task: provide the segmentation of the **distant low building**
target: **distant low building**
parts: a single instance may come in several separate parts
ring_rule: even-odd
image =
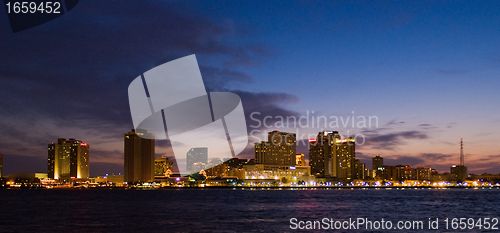
[[[422,181],[431,181],[431,174],[432,170],[431,168],[423,167],[417,167],[416,171],[417,173],[417,180]]]
[[[90,181],[92,183],[113,183],[119,185],[119,186],[123,184],[124,182],[124,175],[113,175],[115,174],[111,175],[98,176],[94,178],[91,178]]]
[[[462,182],[466,180],[468,176],[467,171],[467,167],[465,166],[457,165],[453,165],[450,169],[450,181]]]
[[[296,154],[296,166],[306,166],[305,155],[303,154]]]
[[[245,180],[253,180],[266,179],[279,180],[285,184],[296,183],[304,181],[308,181],[315,178],[310,175],[311,170],[310,166],[283,166],[271,165],[255,164],[253,165],[245,165],[243,169],[245,173]]]
[[[413,168],[409,165],[397,165],[396,168],[396,180],[399,181],[413,180],[417,180],[417,174],[416,169]]]
[[[499,183],[500,181],[500,174],[492,174],[484,173],[480,175],[475,175],[471,178],[474,180],[478,180],[482,182],[486,182]]]
[[[154,162],[155,168],[154,176],[157,177],[166,177],[172,174],[173,166],[173,161],[166,157],[159,157],[161,158],[156,158]]]
[[[244,177],[243,166],[247,164],[247,159],[231,158],[223,163],[210,168],[205,171],[207,176],[210,177],[237,177],[241,179]]]
[[[353,179],[364,180],[367,175],[367,169],[365,168],[365,164],[363,163],[358,159],[354,159],[353,165],[354,167],[354,171],[352,175],[352,177]]]

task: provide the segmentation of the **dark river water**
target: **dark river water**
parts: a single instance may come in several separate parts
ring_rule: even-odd
[[[258,189],[186,189],[138,190],[104,189],[70,190],[0,190],[0,231],[5,232],[242,232],[305,232],[316,223],[316,230],[327,231],[348,232],[384,232],[388,231],[403,232],[411,231],[428,232],[473,232],[492,231],[491,228],[500,228],[499,224],[494,225],[500,216],[500,189],[407,189],[403,190],[389,189],[302,189],[298,190]],[[363,224],[354,229],[351,223],[359,219],[372,222],[372,229]],[[433,221],[438,220],[433,229],[429,229],[429,218]],[[460,230],[464,225],[458,225],[460,218],[464,218],[465,228]],[[405,229],[396,229],[399,221],[403,227],[413,226]],[[389,220],[392,225],[391,230],[381,229],[387,226]],[[419,221],[423,222],[423,229],[416,230]],[[484,223],[489,223],[490,230],[484,230]],[[456,225],[451,226],[453,218],[457,218]],[[335,229],[343,224],[348,229]],[[449,219],[447,230],[445,218]]]

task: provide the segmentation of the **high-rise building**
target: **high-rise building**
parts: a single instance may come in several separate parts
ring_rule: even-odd
[[[159,157],[161,158],[156,158],[154,162],[155,168],[154,176],[167,176],[168,173],[172,174],[173,168],[173,161],[166,157]]]
[[[296,166],[306,166],[305,157],[305,155],[303,154],[296,154]]]
[[[186,157],[186,170],[189,174],[193,173],[197,173],[204,169],[208,163],[208,148],[206,147],[201,147],[197,148],[192,148],[187,152]]]
[[[137,130],[132,129],[132,131],[124,135],[124,181],[128,183],[143,182],[150,182],[154,180],[154,169],[155,147],[155,140],[147,138],[154,138],[154,135],[148,135],[147,131],[143,130]]]
[[[71,138],[67,140],[63,138],[59,138],[57,144],[52,143],[48,145],[48,177],[54,179],[67,179],[71,178],[84,179],[89,179],[89,151],[90,149],[88,144],[76,139]]]
[[[255,143],[255,163],[258,164],[270,165],[285,166],[296,166],[296,134],[292,133],[283,132],[277,131],[272,131],[268,133],[268,141],[266,142]]]
[[[320,177],[335,177],[341,179],[355,179],[355,168],[354,164],[355,156],[355,141],[353,138],[341,139],[337,131],[325,131],[318,134],[317,138],[309,140],[309,164],[311,167],[311,174]]]
[[[381,169],[384,165],[383,161],[383,157],[380,156],[376,156],[372,158],[372,166],[373,170],[379,170],[380,167]]]
[[[0,177],[3,177],[3,172],[2,174],[3,170],[3,156],[4,155],[0,154]]]

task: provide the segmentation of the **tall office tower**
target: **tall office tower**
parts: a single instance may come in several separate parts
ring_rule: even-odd
[[[192,148],[187,152],[186,157],[186,171],[191,174],[192,173],[197,173],[201,171],[203,169],[205,169],[208,162],[208,148],[206,147],[201,147],[197,148]]]
[[[296,154],[296,166],[306,166],[305,159],[305,155],[303,154]]]
[[[48,177],[54,179],[67,179],[71,178],[84,179],[89,179],[89,152],[90,148],[88,144],[76,139],[71,138],[67,140],[63,138],[59,138],[57,144],[52,143],[48,145]]]
[[[124,181],[129,183],[140,182],[150,182],[154,180],[154,169],[155,147],[155,139],[146,139],[149,138],[154,138],[154,135],[148,133],[144,130],[137,130],[132,129],[129,133],[124,135]]]
[[[3,177],[3,172],[2,174],[3,166],[3,156],[4,155],[0,154],[0,177]]]
[[[379,168],[383,168],[384,164],[383,166],[383,157],[380,156],[376,156],[372,158],[372,166],[374,171],[379,170]]]
[[[156,158],[154,162],[155,168],[154,176],[166,176],[166,173],[170,170],[171,173],[173,170],[173,161],[166,157],[162,157],[160,158]]]
[[[339,138],[338,131],[326,132],[327,131],[318,133],[317,138],[313,139],[309,139],[309,164],[311,168],[311,174],[322,177],[329,176],[333,176],[333,161],[336,157],[336,149],[332,142]]]
[[[311,174],[321,177],[335,177],[341,179],[353,179],[355,172],[354,159],[355,161],[355,141],[353,138],[341,139],[337,131],[325,131],[318,134],[317,138],[309,140],[309,164],[311,167]]]
[[[450,169],[450,176],[451,180],[461,182],[465,181],[465,180],[468,176],[467,172],[467,168],[464,163],[464,159],[463,142],[463,138],[461,138],[460,147],[460,152],[459,165],[453,165]]]
[[[277,131],[273,131],[268,133],[268,141],[266,142],[255,143],[255,163],[258,164],[270,165],[287,166],[296,166],[296,134],[292,133],[283,132]]]

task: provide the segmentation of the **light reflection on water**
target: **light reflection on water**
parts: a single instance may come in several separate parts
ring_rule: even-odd
[[[363,190],[353,189],[301,189],[297,190],[279,189],[173,189],[146,191],[130,190],[105,190],[91,189],[89,190],[0,190],[0,231],[75,232],[145,231],[176,232],[232,232],[236,231],[247,232],[276,232],[291,231],[289,222],[292,217],[301,220],[320,220],[324,218],[331,218],[335,220],[347,220],[351,218],[366,218],[377,221],[383,218],[390,221],[421,220],[427,223],[428,218],[461,218],[499,217],[500,190],[478,189],[409,189],[401,190],[369,189]]]

